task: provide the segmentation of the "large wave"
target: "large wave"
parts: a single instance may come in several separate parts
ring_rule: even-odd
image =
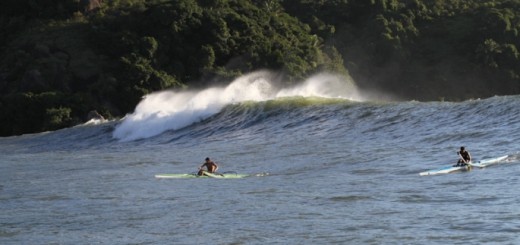
[[[354,83],[350,77],[326,73],[317,74],[292,87],[284,88],[277,86],[275,75],[267,71],[258,71],[240,77],[225,87],[214,87],[196,91],[162,91],[145,96],[132,113],[124,117],[113,133],[113,137],[123,141],[128,141],[152,137],[169,130],[177,130],[208,118],[222,110],[226,105],[248,101],[265,101],[285,97],[292,97],[296,96],[309,97],[339,98],[357,101],[361,101],[362,99]]]

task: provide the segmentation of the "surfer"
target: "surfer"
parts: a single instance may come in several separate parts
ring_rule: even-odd
[[[459,152],[458,150],[457,154],[461,157],[460,158],[458,161],[457,165],[462,166],[464,166],[471,162],[471,157],[470,153],[466,150],[465,151],[465,147],[461,147]]]
[[[206,167],[207,171],[207,172],[211,173],[215,173],[218,168],[218,165],[214,162],[208,157],[205,160],[205,161],[199,168],[198,176],[202,176],[204,171],[203,168],[204,167]]]

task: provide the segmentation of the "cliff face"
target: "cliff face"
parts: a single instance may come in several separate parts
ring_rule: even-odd
[[[229,81],[238,75],[259,69],[272,69],[285,75],[284,81],[292,83],[313,73],[324,70],[350,74],[362,89],[387,92],[403,99],[430,100],[457,100],[520,93],[520,37],[520,0],[488,1],[453,0],[439,1],[404,0],[302,1],[205,1],[186,0],[176,1],[152,0],[115,1],[85,0],[55,1],[5,0],[0,3],[0,116],[7,119],[1,122],[0,136],[36,132],[66,127],[85,121],[89,112],[96,109],[103,117],[121,116],[133,110],[142,96],[154,91],[166,89],[199,86]]]

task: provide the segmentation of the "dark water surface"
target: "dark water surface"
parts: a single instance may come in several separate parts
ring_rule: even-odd
[[[389,103],[353,102],[348,100],[295,97],[259,102],[245,102],[228,105],[204,120],[176,130],[167,130],[154,136],[125,141],[113,136],[119,122],[81,126],[48,133],[0,138],[0,244],[324,244],[520,244],[520,165],[518,160],[520,149],[520,96],[508,96],[456,103],[444,102],[411,102]],[[460,146],[466,146],[475,159],[509,155],[507,161],[487,168],[438,176],[419,176],[419,172],[452,164],[457,160],[456,152]],[[265,176],[240,179],[154,179],[156,173],[193,173],[207,155],[220,164],[220,171],[235,171],[239,173],[269,173]]]

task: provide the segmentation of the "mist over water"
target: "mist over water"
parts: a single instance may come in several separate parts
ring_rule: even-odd
[[[128,141],[152,137],[160,134],[168,130],[176,130],[208,118],[222,110],[225,106],[246,101],[265,101],[285,97],[311,97],[338,98],[356,101],[361,101],[362,99],[352,79],[348,77],[327,73],[322,73],[315,75],[296,85],[287,88],[279,87],[273,73],[266,71],[258,71],[240,77],[225,87],[214,87],[196,91],[164,91],[147,95],[137,106],[134,112],[126,116],[113,132],[113,137],[123,141]]]

